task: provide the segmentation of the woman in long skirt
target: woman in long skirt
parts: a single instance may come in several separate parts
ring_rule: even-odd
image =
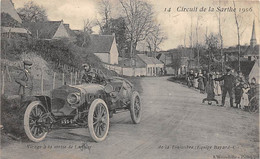
[[[200,93],[205,93],[205,89],[203,79],[204,79],[202,74],[200,73],[198,77],[198,87],[200,91]]]
[[[221,94],[221,90],[220,81],[214,81],[214,91],[216,96],[220,96]],[[220,76],[218,72],[216,72],[216,74],[214,78],[219,78]]]
[[[198,89],[198,83],[199,85],[198,80],[198,73],[195,73],[194,82],[194,88]]]

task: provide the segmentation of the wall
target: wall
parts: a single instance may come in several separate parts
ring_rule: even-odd
[[[119,54],[118,51],[116,44],[115,37],[114,39],[111,47],[110,54],[110,64],[118,64],[118,58]]]
[[[116,72],[120,75],[131,76],[146,76],[146,70],[145,66],[144,68],[135,68],[127,67],[123,67],[112,65],[104,64],[104,68],[105,67],[110,70],[112,70]]]
[[[54,38],[58,38],[65,37],[69,38],[69,34],[68,34],[66,29],[62,23],[61,23],[59,27],[53,37]]]
[[[110,55],[109,53],[93,53],[98,57],[99,57],[102,62],[110,64],[110,57],[109,59]]]

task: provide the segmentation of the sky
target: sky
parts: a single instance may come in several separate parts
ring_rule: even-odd
[[[168,38],[160,45],[161,50],[166,50],[175,48],[181,45],[191,46],[190,38],[192,29],[192,37],[193,41],[192,45],[194,46],[196,42],[196,29],[197,27],[198,39],[199,44],[205,44],[205,36],[211,34],[218,34],[219,30],[218,17],[220,11],[221,23],[221,27],[224,47],[227,47],[237,45],[237,30],[233,11],[234,9],[233,1],[229,0],[221,0],[220,5],[218,0],[158,0],[144,0],[152,4],[155,14],[154,21],[161,25],[162,30]],[[83,29],[84,20],[88,19],[93,20],[101,18],[98,12],[99,5],[98,0],[32,0],[37,4],[45,8],[48,16],[49,20],[55,21],[63,19],[64,23],[70,24],[71,29]],[[241,35],[241,45],[250,44],[250,40],[252,32],[252,25],[254,19],[256,25],[255,27],[258,44],[260,41],[259,37],[260,37],[259,0],[235,0],[236,10],[238,15],[238,19]],[[115,18],[123,14],[118,12],[123,9],[120,9],[119,0],[111,0],[112,8],[111,13],[112,17]],[[29,0],[12,0],[16,9],[22,7]],[[147,46],[143,45],[138,47],[141,50],[145,50]],[[94,28],[95,33],[98,33],[98,27]]]

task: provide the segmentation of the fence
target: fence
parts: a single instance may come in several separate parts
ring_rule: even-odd
[[[45,78],[46,74],[43,69],[41,69],[39,77],[34,78],[33,81],[33,95],[50,95],[50,91],[65,84],[77,84],[79,81],[80,77],[80,73],[78,72],[62,73],[52,72],[47,75],[49,76]],[[9,71],[8,67],[1,71],[1,94],[10,95],[18,95],[19,84],[15,83],[15,79],[18,75],[20,71],[19,70],[15,70]]]

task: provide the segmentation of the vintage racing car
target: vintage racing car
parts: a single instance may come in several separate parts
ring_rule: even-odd
[[[142,108],[139,93],[135,91],[134,87],[128,80],[118,77],[114,77],[106,80],[105,84],[86,83],[75,85],[64,85],[51,91],[51,97],[45,96],[34,96],[34,100],[29,101],[25,110],[24,117],[24,129],[27,136],[31,141],[38,142],[42,141],[51,129],[76,128],[88,128],[91,136],[95,142],[103,141],[106,137],[109,129],[109,120],[113,115],[115,113],[124,110],[129,110],[133,123],[138,124],[141,119],[141,112]]]

